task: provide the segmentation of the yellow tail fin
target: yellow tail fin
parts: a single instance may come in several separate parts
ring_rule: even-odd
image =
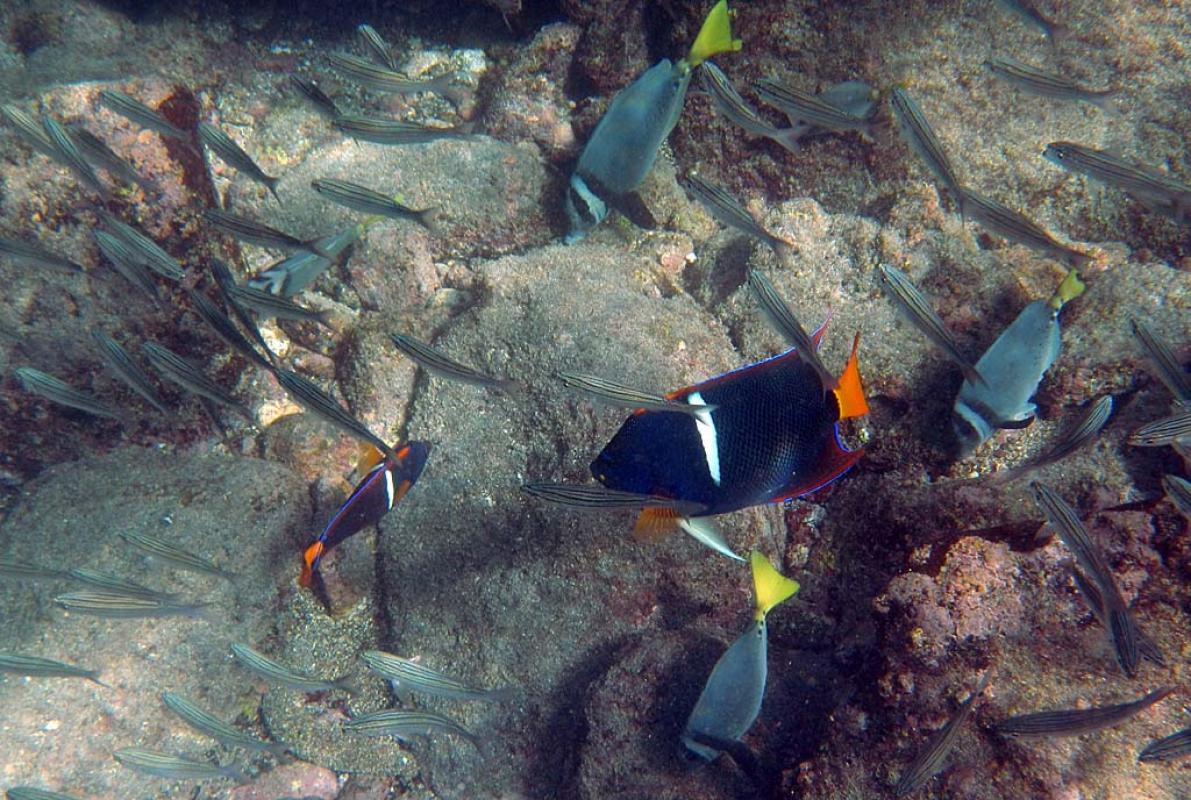
[[[692,69],[717,53],[739,51],[742,46],[741,40],[732,38],[729,12],[726,0],[719,0],[706,17],[698,35],[685,60]]]
[[[1067,302],[1080,296],[1086,288],[1075,269],[1071,269],[1048,302],[1050,307],[1057,311],[1061,309]]]
[[[780,574],[759,551],[753,551],[750,555],[756,602],[755,619],[762,619],[774,607],[796,594],[800,588],[799,583]]]
[[[858,351],[859,333],[855,337],[851,353],[845,368],[839,379],[837,388],[833,390],[836,397],[840,413],[840,419],[845,419],[862,416],[869,413],[869,408],[864,393],[858,366],[857,351]]]

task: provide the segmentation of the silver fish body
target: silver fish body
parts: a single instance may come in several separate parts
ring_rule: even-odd
[[[1032,420],[1037,407],[1030,401],[1045,373],[1058,357],[1061,345],[1058,314],[1046,301],[1037,300],[1028,304],[1017,317],[997,338],[975,365],[975,369],[985,382],[982,386],[965,379],[954,405],[952,418],[954,430],[959,441],[961,455],[966,455],[989,438],[997,427],[1022,427]]]
[[[428,143],[444,139],[466,138],[470,135],[460,128],[452,127],[432,127],[404,121],[375,118],[350,114],[341,114],[332,122],[337,129],[355,139],[383,145],[408,145]]]
[[[132,530],[126,530],[119,533],[120,538],[130,545],[140,550],[147,555],[165,562],[178,569],[206,574],[234,582],[235,575],[220,568],[208,559],[188,551],[167,540]]]
[[[70,133],[59,123],[51,117],[45,116],[42,121],[47,138],[53,145],[57,154],[55,159],[72,171],[105,200],[109,199],[109,193],[107,188],[95,173],[90,164],[83,156],[78,144]]]
[[[520,488],[525,494],[548,503],[574,508],[589,509],[638,509],[654,507],[671,508],[684,515],[694,515],[706,508],[701,504],[653,495],[647,495],[610,489],[596,485],[555,483],[527,483]]]
[[[462,701],[482,701],[495,702],[509,698],[512,692],[508,689],[491,690],[471,686],[417,662],[388,653],[376,650],[363,652],[359,658],[369,669],[386,680],[396,682],[401,688],[433,696]]]
[[[196,618],[206,618],[207,604],[183,604],[155,598],[111,592],[95,591],[83,591],[59,595],[54,598],[55,604],[67,611],[112,619],[138,619],[182,616]]]
[[[70,126],[69,130],[85,159],[125,183],[139,185],[146,193],[155,189],[152,182],[137,172],[134,166],[123,159],[113,151],[99,138],[82,126]]]
[[[0,672],[5,672],[21,675],[41,677],[82,677],[102,686],[106,685],[99,680],[99,670],[93,670],[40,657],[6,652],[0,652]]]
[[[891,104],[903,139],[924,161],[930,170],[948,191],[959,206],[960,213],[963,214],[961,183],[954,167],[937,136],[917,102],[901,87],[896,87],[891,94]]]
[[[1153,330],[1143,320],[1131,319],[1131,324],[1134,335],[1142,345],[1156,370],[1156,374],[1178,402],[1186,404],[1191,403],[1191,379],[1168,343]]]
[[[1133,196],[1145,204],[1183,222],[1191,212],[1191,186],[1152,167],[1127,160],[1106,151],[1098,150],[1071,142],[1051,142],[1043,151],[1044,158],[1056,165],[1114,187]]]
[[[479,739],[457,722],[441,715],[429,712],[399,709],[401,710],[384,710],[356,716],[344,724],[344,730],[364,736],[392,736],[404,742],[413,736],[423,736],[438,732],[451,733],[465,739],[479,750]]]
[[[0,255],[19,262],[69,271],[85,271],[81,265],[37,245],[25,241],[7,237],[0,237]]]
[[[127,245],[128,251],[140,264],[173,281],[181,281],[185,276],[185,271],[176,259],[163,249],[147,235],[109,213],[101,210],[100,215],[105,225],[110,228],[113,234]]]
[[[52,159],[58,159],[58,152],[56,147],[46,134],[41,123],[31,115],[17,107],[9,105],[0,105],[0,115],[16,132],[23,141],[35,150]]]
[[[225,392],[221,387],[195,366],[174,352],[155,342],[148,342],[143,345],[142,350],[155,370],[164,377],[191,392],[214,402],[233,408],[250,422],[254,420],[251,410]]]
[[[256,348],[240,331],[226,314],[204,293],[191,289],[185,289],[186,293],[198,314],[216,333],[222,339],[245,357],[259,366],[267,370],[271,369],[274,355],[261,336],[257,327],[253,323],[248,326],[250,333],[254,334],[258,345],[265,349],[266,356],[262,356]]]
[[[501,391],[508,391],[512,386],[511,381],[492,376],[454,360],[441,351],[419,340],[404,334],[391,334],[391,340],[400,351],[424,369],[443,378]]]
[[[6,789],[6,794],[7,800],[79,800],[74,796],[29,786],[14,786]]]
[[[232,287],[227,290],[228,297],[245,307],[256,311],[261,317],[283,319],[315,323],[328,326],[326,313],[312,310],[299,306],[292,301],[264,290],[245,285]]]
[[[163,135],[168,136],[187,142],[189,138],[187,132],[172,124],[159,112],[127,94],[113,90],[104,90],[99,93],[98,98],[99,104],[139,125]]]
[[[395,461],[400,461],[392,447],[374,434],[334,398],[309,379],[295,372],[279,367],[274,367],[273,372],[279,383],[295,400],[325,421],[362,441],[367,442]]]
[[[966,187],[961,187],[962,196],[961,203],[965,214],[1001,236],[1065,262],[1074,268],[1081,269],[1093,258],[1088,254],[1069,247],[1056,240],[1042,227],[1015,210],[997,201],[980,194]]]
[[[341,690],[351,694],[355,690],[343,680],[333,680],[321,679],[298,672],[271,659],[243,644],[233,643],[230,648],[233,655],[239,663],[269,683],[280,685],[299,691],[310,693]]]
[[[266,187],[278,202],[281,202],[276,190],[276,186],[280,179],[266,174],[254,160],[231,137],[218,127],[206,122],[199,122],[198,135],[202,143],[228,165],[243,173],[254,181]]]
[[[787,116],[791,123],[802,122],[824,131],[842,131],[855,130],[869,136],[873,124],[867,116],[858,116],[840,108],[819,95],[804,91],[772,79],[763,79],[756,86],[759,95],[763,101],[778,109]]]
[[[707,761],[713,761],[719,754],[718,750],[695,741],[691,734],[698,733],[707,737],[728,741],[737,741],[750,729],[759,713],[767,680],[767,626],[764,618],[753,621],[720,658],[713,669],[687,721],[682,738],[683,744],[694,754]]]
[[[357,26],[357,31],[361,40],[377,62],[391,70],[397,71],[398,66],[390,45],[386,42],[378,31],[369,24],[365,23]]]
[[[1065,736],[1079,735],[1117,725],[1160,701],[1173,692],[1173,686],[1156,690],[1136,701],[1113,705],[1078,709],[1047,711],[1016,716],[1003,720],[994,727],[995,731],[1003,736],[1020,737]]]
[[[658,150],[675,126],[682,110],[693,71],[684,60],[675,64],[664,58],[615,96],[584,148],[569,182],[565,204],[570,230],[565,242],[574,244],[607,216],[609,206],[638,189],[655,162]]]
[[[333,121],[341,115],[341,111],[330,97],[320,88],[315,84],[296,75],[290,75],[291,81],[303,96],[309,102],[323,115]]]
[[[106,417],[120,421],[125,421],[124,414],[53,376],[31,367],[19,367],[13,373],[24,389],[54,402],[98,416]]]
[[[153,301],[160,301],[160,295],[151,273],[145,266],[142,260],[124,240],[103,230],[95,230],[93,234],[100,252],[121,276]]]
[[[113,756],[118,763],[134,771],[165,778],[187,780],[205,780],[223,778],[230,778],[241,784],[249,782],[246,776],[234,767],[227,767],[193,760],[157,751],[140,748],[125,748],[114,752]]]
[[[1111,99],[1118,93],[1116,89],[1095,90],[1084,87],[1061,75],[1051,73],[1009,57],[993,57],[986,64],[989,70],[998,77],[1028,92],[1053,99],[1088,102],[1109,111]]]
[[[764,315],[770,323],[797,351],[799,358],[812,367],[819,376],[826,391],[834,389],[838,386],[838,381],[826,368],[818,354],[816,345],[812,337],[799,322],[787,304],[764,274],[753,269],[749,274],[748,285]]]
[[[644,409],[696,415],[713,411],[715,407],[704,404],[694,404],[668,399],[662,395],[641,390],[621,383],[590,375],[563,371],[558,373],[558,377],[565,387],[584,393],[597,400],[614,406],[633,409]]]
[[[696,174],[688,176],[687,188],[695,198],[718,222],[754,238],[768,245],[773,250],[780,264],[788,264],[794,250],[789,244],[770,233],[761,226],[744,205],[720,186]]]
[[[419,210],[410,208],[384,194],[355,183],[340,180],[323,178],[314,180],[311,185],[315,192],[332,202],[360,212],[382,216],[393,219],[408,220],[420,224],[431,232],[435,232],[434,219],[438,210],[433,208]]]
[[[1191,482],[1178,476],[1168,474],[1163,476],[1162,483],[1166,494],[1179,512],[1190,521],[1191,519]]]
[[[456,96],[450,87],[454,76],[449,73],[425,81],[411,80],[391,69],[377,65],[365,59],[347,54],[332,53],[327,57],[333,68],[352,81],[374,90],[399,94],[413,94],[423,92],[431,92],[450,97]]]
[[[268,742],[256,738],[211,714],[184,697],[172,692],[164,692],[161,697],[163,704],[188,725],[199,732],[216,740],[225,745],[257,751],[268,751],[279,757],[284,757],[290,748],[283,743]]]
[[[119,343],[100,329],[94,328],[90,334],[111,370],[156,410],[167,417],[171,412],[163,404],[149,376],[131,357]]]

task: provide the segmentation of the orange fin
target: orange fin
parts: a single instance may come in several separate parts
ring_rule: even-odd
[[[355,468],[356,477],[361,477],[365,475],[377,465],[383,459],[384,455],[381,451],[372,444],[362,443],[360,446],[360,451]]]
[[[844,419],[862,416],[869,413],[869,407],[865,398],[858,366],[857,354],[859,339],[859,332],[854,339],[852,350],[845,368],[839,379],[839,385],[832,391],[836,397],[840,411],[839,418]]]
[[[306,549],[303,556],[303,563],[298,581],[300,586],[308,588],[312,585],[313,579],[314,565],[324,551],[324,543],[320,540],[315,542]]]
[[[680,516],[676,509],[663,507],[649,507],[643,509],[637,519],[634,529],[634,538],[640,542],[655,542],[677,529]]]

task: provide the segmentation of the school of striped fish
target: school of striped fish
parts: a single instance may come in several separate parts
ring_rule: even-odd
[[[761,712],[768,673],[766,616],[800,591],[761,551],[739,556],[713,523],[714,517],[746,507],[790,501],[841,478],[864,454],[841,443],[839,423],[868,413],[854,342],[851,359],[838,377],[819,358],[820,330],[808,332],[762,270],[752,270],[746,285],[759,312],[790,347],[786,352],[675,392],[627,385],[612,377],[557,370],[562,386],[593,401],[633,412],[592,466],[593,483],[525,483],[526,500],[593,512],[630,508],[640,514],[635,532],[641,539],[678,529],[749,573],[755,604],[750,621],[706,675],[690,676],[704,687],[676,744],[699,763],[729,760],[763,791],[772,791],[746,738]],[[887,115],[957,215],[1064,266],[1053,293],[1028,303],[981,356],[971,357],[905,269],[879,264],[880,286],[901,315],[953,362],[964,378],[951,415],[957,455],[966,456],[999,431],[1022,429],[1036,418],[1035,394],[1061,352],[1061,314],[1082,295],[1094,255],[1062,240],[1011,206],[973,189],[931,127],[931,115],[907,85],[880,91],[861,81],[844,81],[817,93],[768,77],[751,92],[789,121],[785,128],[770,123],[731,81],[731,60],[743,43],[733,37],[727,1],[713,5],[688,54],[676,62],[664,58],[612,99],[565,183],[566,242],[579,242],[616,210],[637,223],[637,193],[684,108],[688,86],[694,81],[719,114],[748,136],[769,139],[794,153],[807,138],[847,134],[874,140]],[[436,237],[438,208],[413,206],[369,187],[368,177],[315,179],[304,202],[331,202],[364,216],[350,228],[308,239],[218,207],[202,211],[212,231],[285,255],[273,265],[241,280],[226,263],[190,264],[105,207],[120,184],[151,188],[154,183],[78,121],[11,104],[0,107],[0,120],[25,146],[20,158],[50,157],[75,177],[82,195],[98,203],[101,227],[89,232],[105,265],[90,270],[35,243],[36,235],[0,237],[0,260],[120,280],[158,304],[181,303],[249,365],[270,376],[304,409],[365,447],[356,488],[305,553],[300,585],[317,591],[322,560],[343,540],[380,521],[412,489],[431,454],[429,442],[387,442],[317,381],[286,365],[261,334],[257,320],[271,318],[328,326],[327,315],[295,302],[323,272],[350,256],[351,245],[385,220],[416,225]],[[160,387],[172,384],[197,401],[218,427],[228,410],[253,423],[255,413],[198,363],[158,341],[93,329],[95,359],[145,401],[140,409],[83,391],[54,374],[54,364],[24,364],[11,370],[14,391],[124,424],[142,413],[176,416]],[[1029,483],[1043,524],[1038,541],[1053,533],[1072,556],[1070,580],[1102,628],[1124,680],[1145,678],[1146,665],[1164,666],[1168,657],[1136,620],[1107,556],[1081,514],[1042,479]],[[449,716],[419,707],[419,694],[454,702],[516,702],[517,687],[480,687],[417,658],[369,649],[358,654],[359,666],[389,684],[396,707],[350,717],[342,729],[362,737],[392,737],[402,742],[443,734],[483,752],[491,736],[469,730]],[[52,598],[66,612],[114,619],[197,617],[218,625],[206,603],[85,566],[67,569],[0,558],[0,581],[72,585]],[[1054,141],[1039,155],[1051,164],[1128,194],[1147,210],[1191,226],[1191,186],[1165,171],[1077,142]],[[1079,707],[1029,709],[993,722],[986,735],[1010,739],[1084,735],[1122,724],[1180,690],[1160,685],[1142,693],[1112,686]],[[130,94],[108,88],[96,94],[95,103],[144,129],[225,164],[281,202],[292,202],[243,145],[218,125],[202,120],[189,130]],[[1186,346],[1141,319],[1128,319],[1138,351],[1170,396],[1170,413],[1129,433],[1131,447],[1191,450],[1191,380],[1180,357]],[[331,52],[324,60],[342,79],[378,93],[434,93],[457,105],[460,96],[451,73],[415,81],[399,71],[400,57],[375,28],[360,25],[361,54]],[[313,80],[294,74],[291,87],[346,137],[400,148],[479,134],[461,127],[436,127],[346,111]],[[890,790],[898,798],[922,792],[948,765],[948,757],[988,688],[1029,678],[999,672],[993,662],[946,721],[903,766]],[[1031,64],[1028,54],[994,56],[985,65],[990,76],[1045,102],[1082,103],[1109,114],[1128,86],[1091,87]],[[1086,404],[1038,454],[986,477],[991,485],[1027,478],[1092,444],[1113,418],[1115,397],[1105,394]],[[691,168],[681,183],[714,220],[772,250],[774,269],[787,268],[799,246],[772,233],[728,190]],[[516,404],[523,389],[515,381],[477,369],[406,333],[393,332],[393,350],[436,379],[466,383]],[[239,642],[231,647],[232,664],[278,690],[325,696],[358,692],[354,677],[307,674]],[[252,781],[245,769],[129,744],[112,757],[130,771],[181,781]],[[295,752],[286,742],[262,740],[167,688],[160,703],[187,726],[233,750],[269,754],[279,763]],[[205,557],[159,537],[130,529],[119,534],[128,547],[166,565],[231,582],[245,579]],[[100,665],[77,665],[30,653],[0,652],[0,672],[39,678],[84,678],[107,690]],[[1136,758],[1146,766],[1191,756],[1191,727],[1139,746]],[[1002,6],[1058,44],[1074,46],[1064,29],[1023,0],[1001,0]],[[1191,520],[1191,481],[1169,473],[1160,479],[1170,505]],[[782,446],[743,455],[728,438],[746,422]],[[70,798],[47,788],[12,786],[8,798]],[[798,405],[797,423],[783,417],[774,398]]]

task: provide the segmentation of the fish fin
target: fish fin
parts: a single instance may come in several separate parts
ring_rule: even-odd
[[[278,194],[277,195],[276,187],[280,180],[278,177],[265,177],[264,182],[268,190],[279,204],[283,204]]]
[[[635,524],[633,534],[635,539],[640,542],[654,542],[658,541],[678,528],[680,515],[676,509],[662,506],[663,507],[649,507],[642,509]]]
[[[313,583],[314,573],[317,568],[318,563],[325,550],[324,543],[321,538],[306,549],[303,556],[303,563],[299,579],[299,585],[305,588],[310,588]]]
[[[1081,280],[1076,269],[1071,269],[1067,274],[1049,301],[1049,306],[1057,312],[1068,302],[1080,296],[1085,290],[1085,285]]]
[[[686,58],[687,63],[693,68],[718,53],[739,51],[742,47],[742,40],[732,38],[731,29],[731,19],[726,0],[719,0],[708,14]]]
[[[693,518],[685,517],[678,520],[679,527],[698,542],[731,559],[742,562],[746,560],[733,551],[716,526],[706,517]]]
[[[858,366],[857,354],[859,339],[859,332],[854,337],[853,347],[845,368],[839,379],[839,385],[833,391],[839,407],[839,419],[845,419],[867,415],[869,411],[869,407],[865,398]]]
[[[649,209],[645,202],[636,191],[616,195],[609,194],[605,199],[610,206],[619,212],[637,227],[647,230],[652,230],[658,227],[658,221]]]
[[[362,442],[359,447],[360,447],[358,459],[355,466],[355,475],[360,478],[367,474],[383,459],[384,455],[381,450],[370,443]]]
[[[750,553],[750,558],[756,602],[756,619],[763,619],[771,609],[793,596],[800,590],[799,582],[781,575],[763,554],[755,550]]]
[[[438,226],[437,221],[440,211],[439,207],[431,207],[417,212],[417,221],[428,231],[433,234],[438,234]]]
[[[995,427],[1000,429],[1013,430],[1023,429],[1028,427],[1035,421],[1035,416],[1031,414],[1023,420],[1004,420],[996,422]]]

